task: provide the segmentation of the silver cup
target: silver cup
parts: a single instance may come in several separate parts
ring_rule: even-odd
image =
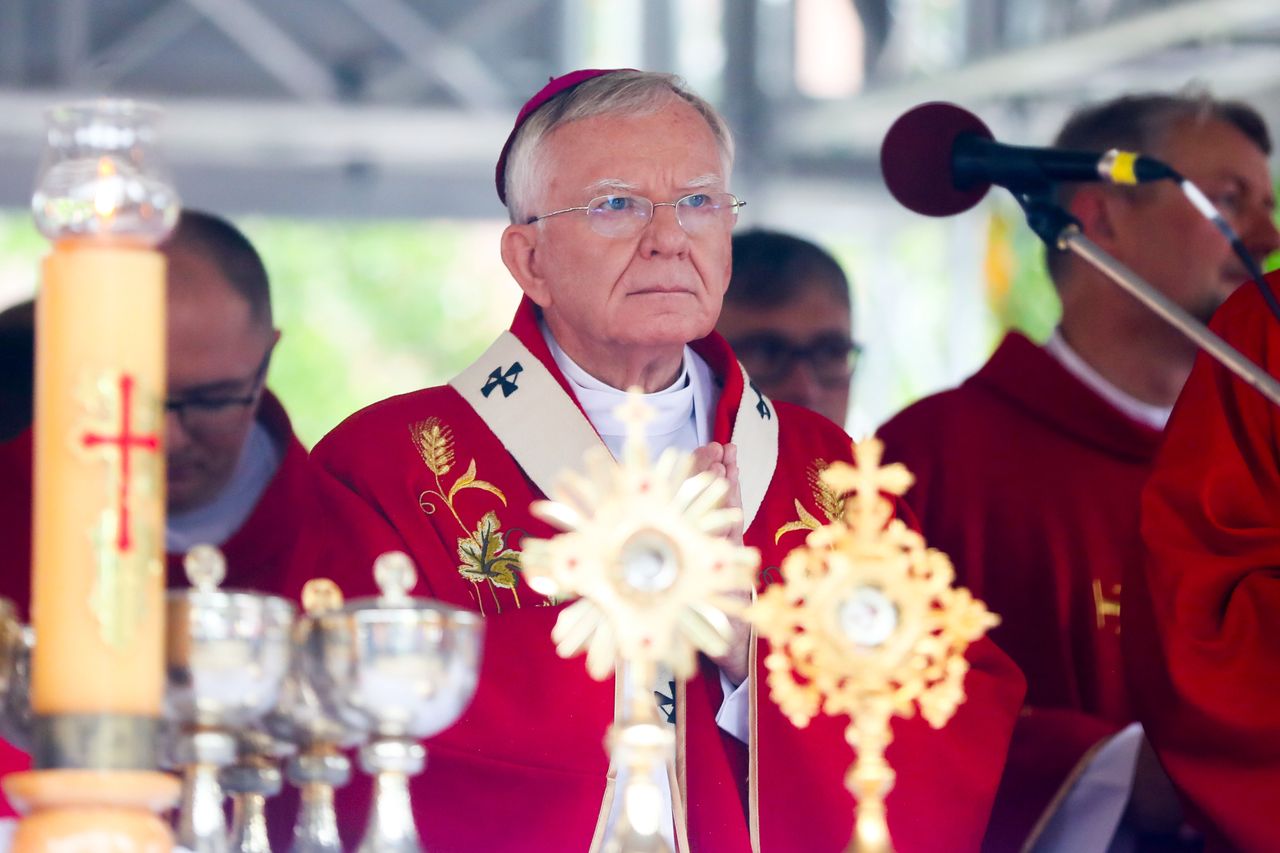
[[[172,762],[182,769],[184,786],[177,824],[177,842],[195,853],[226,853],[230,848],[223,806],[224,793],[219,771],[235,762],[238,753],[235,733],[254,728],[275,705],[290,661],[289,633],[295,608],[283,598],[255,593],[218,590],[226,569],[221,553],[211,546],[198,546],[187,553],[185,567],[192,588],[167,593],[165,718],[174,731]]]
[[[483,636],[482,619],[476,614],[408,595],[418,575],[408,556],[394,551],[378,558],[373,571],[382,596],[355,600],[336,611],[315,616],[315,655],[306,655],[304,668],[321,701],[340,722],[370,737],[360,754],[362,769],[375,776],[375,793],[369,822],[359,849],[363,853],[415,853],[422,850],[409,797],[408,778],[425,769],[425,751],[418,740],[439,733],[456,721],[475,693]]]
[[[300,805],[289,853],[342,853],[334,806],[334,789],[350,781],[351,763],[343,751],[361,743],[368,735],[343,724],[321,702],[305,671],[305,661],[319,658],[322,646],[315,629],[317,615],[341,609],[342,597],[336,585],[326,579],[313,579],[303,589],[302,600],[305,613],[295,621],[292,631],[292,664],[280,693],[278,705],[265,719],[266,727],[275,737],[293,744],[297,749],[286,765],[286,779],[300,790]]]
[[[31,659],[35,638],[33,629],[18,622],[15,609],[8,600],[0,598],[0,736],[14,746],[29,752],[33,741],[34,718],[32,713],[30,691]]]

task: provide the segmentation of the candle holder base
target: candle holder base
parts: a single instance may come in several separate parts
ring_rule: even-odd
[[[170,853],[174,844],[173,832],[159,814],[172,808],[178,801],[181,786],[177,779],[165,773],[150,771],[106,771],[59,769],[31,771],[12,775],[4,779],[4,789],[13,804],[25,815],[20,821],[10,849],[15,853],[33,853],[51,850],[112,850],[121,853]]]

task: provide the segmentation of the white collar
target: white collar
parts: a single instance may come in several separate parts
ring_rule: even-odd
[[[662,390],[644,395],[645,402],[653,409],[654,417],[646,426],[646,435],[651,441],[650,451],[656,453],[671,445],[689,451],[710,441],[711,413],[714,409],[714,387],[709,366],[686,345],[683,351],[681,370],[675,381]],[[557,342],[545,322],[540,322],[540,328],[555,361],[569,383],[575,396],[594,427],[616,458],[625,440],[626,428],[614,411],[625,401],[626,391],[615,388],[591,375],[571,358]]]
[[[1095,393],[1128,417],[1154,429],[1162,431],[1166,427],[1173,406],[1165,407],[1144,402],[1123,391],[1105,378],[1082,358],[1066,341],[1058,326],[1044,345],[1044,349],[1052,356],[1071,374]]]
[[[261,421],[255,419],[230,480],[210,503],[183,513],[169,513],[166,520],[166,551],[170,553],[184,553],[196,544],[221,545],[240,529],[252,514],[282,462],[284,450],[279,446],[269,430]]]

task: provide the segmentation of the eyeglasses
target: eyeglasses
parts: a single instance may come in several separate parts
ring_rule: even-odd
[[[762,384],[771,384],[784,380],[790,373],[798,360],[809,365],[817,382],[826,387],[837,387],[850,381],[862,349],[861,345],[847,337],[835,334],[821,336],[806,345],[797,345],[779,335],[762,333],[742,337],[731,342],[731,346],[751,377]]]
[[[591,229],[602,236],[616,238],[632,237],[641,232],[652,218],[656,207],[673,206],[679,225],[690,235],[704,233],[714,229],[731,229],[736,222],[739,208],[747,204],[731,193],[719,192],[690,194],[672,202],[654,202],[642,196],[608,195],[594,198],[584,206],[565,208],[529,218],[526,223],[531,224],[551,217],[570,212],[585,211]]]
[[[191,433],[209,435],[229,431],[238,427],[243,410],[253,405],[259,398],[265,383],[265,379],[274,345],[268,349],[253,376],[245,382],[253,383],[248,394],[241,396],[212,396],[200,394],[165,399],[164,411],[174,413],[185,431]]]

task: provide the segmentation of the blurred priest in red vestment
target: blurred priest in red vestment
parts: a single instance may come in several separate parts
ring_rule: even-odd
[[[919,480],[906,497],[931,544],[952,555],[960,581],[1003,618],[991,636],[1022,668],[1028,680],[1027,709],[1019,720],[987,843],[992,850],[1018,849],[1033,833],[1044,849],[1105,849],[1115,839],[1182,850],[1181,813],[1171,787],[1137,723],[1121,657],[1122,573],[1142,560],[1137,505],[1171,408],[1191,369],[1196,348],[1172,327],[1077,257],[1053,252],[1048,265],[1062,303],[1061,323],[1043,346],[1010,332],[987,364],[958,388],[923,400],[892,419],[881,431],[888,458],[907,463]],[[1259,259],[1279,246],[1267,156],[1272,147],[1265,123],[1252,107],[1198,95],[1130,95],[1081,110],[1070,118],[1054,143],[1061,148],[1096,151],[1118,148],[1160,157],[1204,190],[1240,235],[1247,250]],[[1064,185],[1059,199],[1082,224],[1085,235],[1204,322],[1248,275],[1228,243],[1171,182],[1125,189],[1099,184]]]

